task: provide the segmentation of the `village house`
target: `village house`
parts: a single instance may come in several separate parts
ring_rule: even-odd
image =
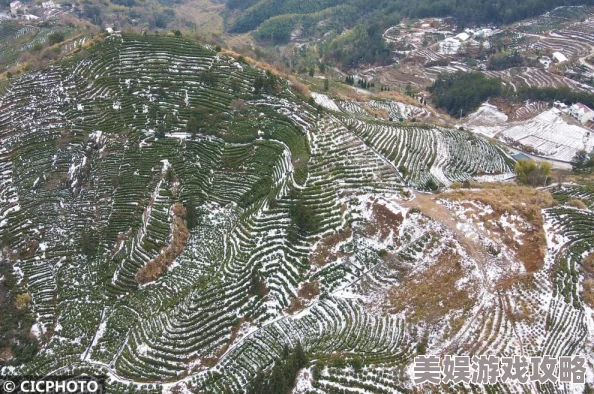
[[[10,3],[10,7],[11,13],[15,14],[19,9],[23,9],[24,7],[22,3],[19,1],[17,0]]]
[[[570,115],[579,121],[583,124],[589,123],[587,122],[594,120],[594,111],[588,107],[581,103],[576,103],[569,108]]]
[[[456,38],[462,42],[463,42],[467,41],[470,37],[470,36],[467,32],[463,32],[459,34],[454,37]]]
[[[560,52],[555,52],[552,54],[553,60],[556,63],[563,63],[568,61],[568,59],[565,55]]]
[[[56,8],[56,5],[53,0],[50,0],[42,2],[42,8],[47,9],[51,9]]]

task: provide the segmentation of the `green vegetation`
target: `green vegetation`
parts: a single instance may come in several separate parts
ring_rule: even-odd
[[[311,206],[306,204],[303,194],[295,190],[292,190],[290,196],[293,201],[292,205],[290,206],[289,213],[293,227],[299,235],[305,236],[314,233],[319,228],[320,222]]]
[[[339,4],[339,0],[309,0],[305,1],[301,0],[270,0],[266,1],[261,1],[257,2],[252,6],[246,9],[236,21],[231,25],[230,31],[236,33],[242,33],[254,30],[265,21],[273,17],[285,14],[308,14],[314,12],[320,11]],[[293,22],[290,20],[285,20],[284,23],[287,24]],[[235,5],[232,1],[228,5],[232,6]]]
[[[559,101],[569,105],[580,102],[590,107],[594,107],[594,94],[579,90],[574,90],[566,86],[558,87],[532,87],[524,85],[520,86],[515,90],[503,87],[501,79],[488,78],[484,74],[475,72],[455,72],[441,75],[428,90],[433,95],[433,102],[436,106],[445,110],[453,117],[457,117],[471,113],[487,100],[491,98],[502,97],[511,101],[543,101],[548,102]]]
[[[242,196],[238,203],[240,207],[246,208],[255,202],[268,195],[270,192],[272,185],[272,180],[268,177],[263,177],[258,182],[254,183],[248,192]]]
[[[508,97],[524,101],[526,100],[539,101],[548,101],[546,102],[560,101],[566,104],[573,104],[580,102],[587,106],[594,108],[594,94],[579,90],[574,90],[566,86],[558,87],[534,87],[522,86],[515,92],[507,92]]]
[[[2,97],[6,112],[0,134],[7,148],[0,161],[5,181],[0,184],[0,192],[8,202],[0,232],[7,253],[19,254],[10,270],[23,273],[22,287],[10,294],[12,304],[24,314],[29,304],[42,328],[40,351],[17,372],[42,375],[74,366],[77,372],[98,375],[112,371],[118,377],[109,381],[109,392],[157,394],[167,381],[196,392],[224,392],[287,393],[294,385],[299,372],[307,363],[304,348],[315,364],[313,387],[319,392],[335,392],[348,385],[352,390],[403,392],[406,384],[404,369],[414,354],[414,333],[397,313],[375,314],[356,299],[339,296],[336,290],[348,286],[356,292],[380,282],[387,285],[406,271],[389,272],[402,261],[394,246],[403,247],[412,262],[425,252],[435,226],[423,228],[430,218],[397,214],[368,200],[371,195],[397,200],[408,194],[403,185],[425,190],[443,186],[432,170],[437,169],[449,181],[465,181],[476,175],[508,173],[511,169],[503,153],[487,140],[465,132],[426,125],[375,120],[346,111],[320,114],[282,79],[197,44],[187,36],[122,34],[110,36],[38,73],[15,76]],[[376,230],[391,234],[381,248],[365,240]],[[18,317],[23,332],[11,330],[15,337],[30,333],[30,319]],[[63,86],[68,86],[70,101],[63,100]],[[363,210],[373,210],[379,226]],[[377,109],[393,102],[377,100]],[[325,64],[311,63],[323,73]],[[31,349],[21,351],[24,361]],[[37,119],[34,125],[22,119]]]
[[[292,13],[275,16],[263,22],[254,32],[254,36],[260,40],[277,44],[285,43],[289,41],[292,32],[296,29],[300,29],[301,35],[309,37],[321,36],[326,33],[333,31],[340,31],[345,26],[351,26],[356,22],[356,18],[358,14],[356,8],[349,5],[343,4],[327,8],[321,11],[304,14]],[[323,26],[318,23],[324,21]]]
[[[508,52],[503,51],[492,55],[488,57],[487,64],[487,68],[490,70],[502,70],[514,67],[519,67],[525,65],[526,59],[520,55],[518,51]]]
[[[498,96],[502,93],[502,81],[499,79],[493,79],[487,78],[483,73],[469,72],[458,72],[449,74],[442,74],[428,90],[432,93],[433,101],[437,107],[444,109],[453,117],[464,116],[474,111],[484,102],[490,98]]]
[[[290,349],[285,345],[280,358],[275,361],[273,366],[267,377],[261,371],[256,377],[245,391],[249,394],[288,393],[294,387],[296,378],[299,370],[305,367],[308,361],[300,342],[297,343],[294,349]]]
[[[387,64],[391,61],[392,55],[392,47],[386,43],[382,36],[383,30],[377,25],[371,24],[369,25],[358,25],[344,35],[338,35],[333,39],[321,45],[321,51],[324,56],[342,64],[346,68],[353,68],[361,64],[375,63],[382,64]]]
[[[189,230],[191,230],[197,226],[198,222],[198,215],[197,211],[196,206],[197,205],[194,197],[190,197],[186,205],[185,204],[186,214],[186,223]]]
[[[0,306],[0,314],[2,317],[2,330],[0,330],[0,365],[16,365],[30,361],[37,354],[38,343],[31,333],[31,328],[35,321],[33,314],[30,309],[31,297],[29,293],[24,292],[24,288],[17,284],[17,279],[14,274],[11,263],[5,260],[0,263]]]
[[[594,150],[589,153],[584,150],[580,150],[575,156],[572,161],[572,168],[574,172],[583,173],[591,173],[594,169]]]
[[[61,32],[54,32],[48,36],[48,39],[49,45],[53,45],[61,42],[64,41],[65,37],[63,33]]]
[[[550,179],[552,165],[548,162],[539,162],[532,160],[528,160],[520,159],[515,166],[515,171],[517,175],[517,180],[522,184],[533,186],[536,187],[549,185]]]
[[[390,49],[381,36],[386,29],[397,24],[404,18],[453,17],[459,28],[481,24],[507,24],[542,14],[559,6],[586,5],[594,5],[594,0],[579,1],[575,0],[535,0],[519,2],[510,0],[503,0],[499,2],[462,0],[454,2],[442,0],[425,0],[412,2],[403,0],[385,0],[373,2],[358,0],[339,1],[335,0],[251,0],[247,1],[227,0],[227,8],[237,12],[238,17],[229,24],[229,31],[233,33],[253,32],[255,37],[267,43],[280,44],[288,42],[292,32],[300,30],[303,37],[314,37],[322,39],[319,48],[321,56],[341,64],[345,67],[354,67],[366,63],[384,64],[390,60],[391,53]],[[516,56],[498,56],[492,59],[491,66],[497,69],[505,64],[520,64]]]
[[[253,30],[267,20],[276,16],[287,14],[307,14],[320,11],[343,3],[355,7],[359,14],[359,20],[376,20],[382,29],[388,21],[404,17],[415,18],[453,16],[457,22],[463,26],[492,23],[497,24],[507,24],[541,14],[560,6],[590,5],[594,3],[590,0],[583,1],[573,0],[536,0],[519,2],[510,0],[505,0],[495,3],[484,0],[475,1],[467,0],[452,2],[440,0],[425,0],[414,2],[410,2],[403,0],[385,0],[374,2],[370,2],[359,0],[349,0],[342,2],[335,0],[310,0],[306,1],[258,0],[241,1],[237,0],[228,0],[227,6],[232,9],[240,9],[245,11],[232,26],[230,31],[245,32]]]

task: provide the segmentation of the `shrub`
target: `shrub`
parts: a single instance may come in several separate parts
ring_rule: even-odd
[[[425,186],[425,187],[427,190],[434,191],[438,190],[439,186],[435,181],[433,178],[430,178],[426,181]]]
[[[64,41],[65,37],[63,33],[61,32],[54,32],[48,36],[48,39],[49,45],[53,45],[61,42]]]
[[[517,162],[515,166],[515,170],[517,177],[519,183],[532,186],[545,186],[550,182],[551,164],[547,162],[539,162],[532,160],[526,160],[522,159]]]
[[[585,150],[581,150],[575,155],[571,162],[572,166],[572,170],[575,172],[591,172],[594,168],[594,150],[588,154]]]

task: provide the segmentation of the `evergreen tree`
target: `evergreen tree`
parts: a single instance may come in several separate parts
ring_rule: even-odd
[[[297,363],[297,368],[300,368],[298,369],[304,368],[307,364],[307,358],[300,342],[301,341],[298,341],[295,348],[295,352]]]
[[[520,159],[515,166],[515,171],[517,175],[517,178],[520,183],[535,186],[545,186],[549,183],[552,165],[548,162],[537,162],[533,160],[528,160]]]
[[[268,70],[267,72],[266,70],[266,76],[264,80],[264,86],[265,90],[269,93],[274,93],[276,90],[278,83],[278,79],[275,74]]]
[[[581,172],[587,169],[588,162],[589,160],[587,152],[584,150],[580,150],[574,157],[571,162],[573,171],[576,172]]]
[[[195,138],[199,130],[199,124],[197,119],[193,116],[188,120],[188,122],[186,125],[186,131],[190,134],[192,139],[196,139]]]
[[[239,80],[237,78],[233,78],[231,82],[231,89],[236,93],[240,92],[241,88],[241,84]]]
[[[198,218],[198,216],[196,208],[196,203],[193,197],[190,197],[186,205],[186,220],[187,226],[189,230],[193,229],[197,224]]]
[[[307,366],[308,361],[300,343],[298,342],[293,350],[285,345],[281,353],[281,358],[275,361],[270,372],[269,371],[268,380],[263,372],[258,373],[253,381],[247,386],[246,390],[247,394],[284,394],[289,392],[294,386],[299,370]]]
[[[255,94],[260,94],[262,89],[263,88],[265,84],[265,79],[260,75],[256,77],[254,81],[254,90]]]
[[[160,122],[158,126],[157,125],[157,130],[155,134],[156,137],[159,138],[164,138],[165,136],[166,131],[167,127],[165,122]]]
[[[411,82],[407,83],[405,90],[405,94],[408,96],[412,96],[413,95],[413,91],[411,83],[409,83]]]

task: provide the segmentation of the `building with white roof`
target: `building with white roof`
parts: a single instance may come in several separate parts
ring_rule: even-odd
[[[19,1],[17,0],[10,3],[10,7],[11,13],[16,13],[16,11],[23,8],[23,4]]]
[[[570,107],[569,110],[570,115],[579,121],[583,124],[585,124],[589,121],[594,120],[594,111],[585,105],[578,102]]]
[[[554,52],[552,55],[554,62],[559,63],[563,63],[568,61],[568,59],[565,55],[560,52]]]
[[[463,32],[459,34],[454,37],[463,42],[469,39],[470,37],[469,33]]]

